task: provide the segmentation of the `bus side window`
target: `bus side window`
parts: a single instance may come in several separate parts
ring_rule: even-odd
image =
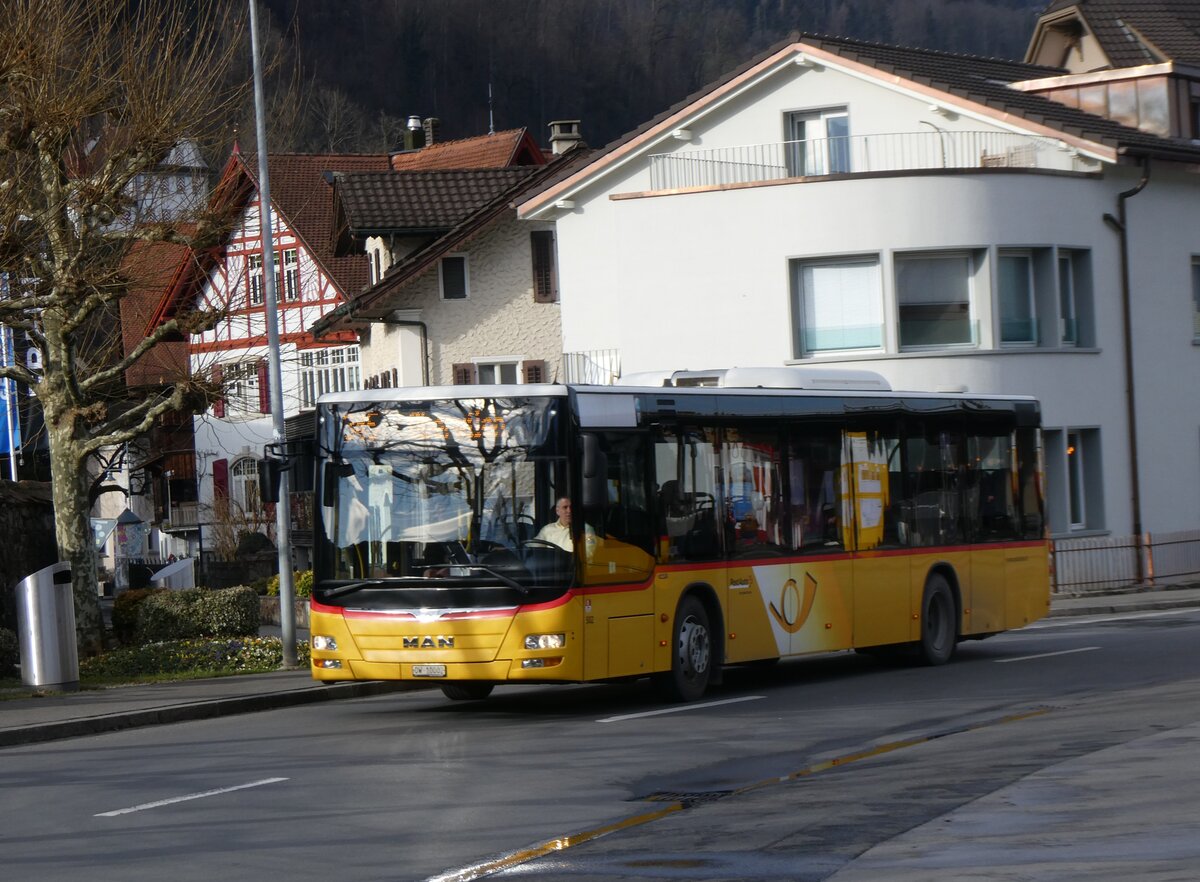
[[[828,550],[843,547],[843,538],[840,507],[843,498],[842,477],[842,434],[835,428],[812,427],[793,435],[788,443],[789,497],[792,548],[796,550]]]
[[[660,426],[655,434],[654,471],[657,493],[658,558],[660,562],[695,561],[714,560],[722,554],[722,544],[718,529],[716,503],[717,495],[715,430],[691,429],[680,431],[672,426]]]

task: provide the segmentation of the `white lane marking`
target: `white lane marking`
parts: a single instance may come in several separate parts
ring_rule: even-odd
[[[159,807],[181,802],[198,799],[289,780],[283,777],[274,777],[240,785],[201,792],[152,802],[121,809],[96,814],[95,817],[112,817]]]
[[[1090,646],[1078,648],[1011,658],[995,659],[995,663],[1004,663],[1017,662],[1063,655],[1091,651],[1102,649],[1098,646]]]
[[[688,704],[651,711],[615,716],[596,720],[600,723],[616,722],[640,718],[683,712],[736,703],[766,698],[762,695],[751,695],[717,701],[695,704]]]
[[[1020,631],[1026,631],[1110,622],[1178,615],[1197,612],[1197,608],[1192,607],[1167,610],[1135,612],[1105,616],[1084,616],[1074,617],[1066,616],[1049,620],[1043,620],[1024,627]]]

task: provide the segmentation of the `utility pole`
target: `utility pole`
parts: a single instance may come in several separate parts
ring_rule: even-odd
[[[256,0],[249,0],[253,63],[257,149],[259,172],[260,229],[262,244],[264,283],[264,305],[268,342],[268,379],[274,443],[277,449],[284,449],[285,433],[277,296],[274,267],[273,218],[270,198],[263,88],[257,20]],[[279,575],[280,616],[284,668],[298,667],[294,602],[294,584],[291,554],[290,519],[290,483],[288,469],[281,469],[279,475],[279,499],[276,505],[276,529]]]

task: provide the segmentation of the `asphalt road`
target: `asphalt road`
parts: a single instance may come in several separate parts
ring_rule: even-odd
[[[6,879],[153,880],[315,878],[391,880],[498,878],[855,880],[899,876],[870,868],[909,832],[1031,774],[1153,735],[1186,727],[1200,720],[1200,609],[1086,619],[1057,619],[982,642],[962,644],[957,660],[943,668],[893,667],[848,653],[729,673],[724,686],[698,705],[664,706],[646,685],[501,688],[485,703],[453,703],[436,692],[406,693],[129,731],[9,749],[0,753],[0,847]]]

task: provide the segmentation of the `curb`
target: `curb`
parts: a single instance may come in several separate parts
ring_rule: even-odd
[[[302,688],[228,698],[223,698],[39,724],[0,730],[0,748],[9,747],[170,723],[205,719],[250,712],[278,709],[335,700],[364,697],[413,690],[413,684],[399,681],[368,681],[325,686],[307,686]]]
[[[1126,603],[1096,603],[1092,605],[1053,609],[1047,614],[1047,618],[1052,618],[1116,614],[1129,612],[1192,608],[1200,605],[1196,600],[1178,599],[1173,600],[1165,599],[1157,600],[1142,600],[1134,604]]]

